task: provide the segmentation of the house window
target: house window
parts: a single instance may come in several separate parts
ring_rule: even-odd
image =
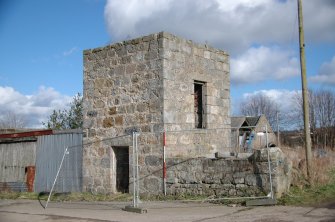
[[[194,81],[194,105],[195,123],[195,128],[205,128],[205,121],[204,117],[205,111],[204,107],[205,107],[204,93],[205,83],[203,82],[198,81]]]

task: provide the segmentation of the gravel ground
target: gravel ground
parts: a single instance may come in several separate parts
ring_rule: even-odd
[[[178,201],[160,202],[147,202],[140,204],[140,207],[147,209],[148,213],[140,214],[123,211],[124,207],[131,204],[126,202],[50,202],[46,210],[41,206],[45,204],[35,200],[0,200],[0,222],[42,221],[46,222],[53,221],[82,222],[122,221],[137,222],[168,221],[217,222],[215,221],[257,222],[280,222],[303,221],[318,221],[326,222],[335,221],[335,203],[330,203],[326,205],[315,207],[266,206],[258,207],[242,207],[238,206],[234,207],[204,203],[194,203],[196,202],[187,203]]]

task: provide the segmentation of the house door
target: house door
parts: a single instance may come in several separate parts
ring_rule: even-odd
[[[116,190],[117,192],[128,193],[129,191],[129,148],[127,147],[113,147],[116,163]]]

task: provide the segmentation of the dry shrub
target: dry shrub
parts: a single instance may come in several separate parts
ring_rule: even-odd
[[[330,171],[335,168],[335,153],[334,149],[326,149],[318,152],[313,149],[312,167],[311,172],[311,178],[310,185],[320,185],[329,183],[331,179]],[[300,187],[310,184],[307,181],[305,148],[298,148],[282,147],[281,149],[292,162],[292,185]]]

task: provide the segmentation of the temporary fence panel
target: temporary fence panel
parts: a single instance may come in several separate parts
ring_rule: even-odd
[[[134,159],[135,165],[133,171],[137,170],[138,174],[134,173],[135,183],[139,188],[134,187],[134,200],[139,201],[136,197],[137,193],[150,194],[170,194],[175,195],[184,194],[207,195],[209,201],[214,199],[211,197],[228,198],[262,198],[273,197],[271,172],[273,173],[269,152],[260,165],[263,171],[259,173],[256,168],[254,174],[252,171],[253,165],[249,162],[248,157],[254,152],[254,148],[268,148],[267,143],[268,140],[266,127],[258,132],[254,131],[254,127],[249,127],[248,135],[245,136],[244,146],[233,147],[231,141],[239,134],[233,133],[233,128],[188,130],[170,131],[153,133],[141,132],[134,135],[134,144],[135,150],[134,156],[138,151],[138,157]],[[256,147],[252,146],[255,139],[261,140],[265,147]],[[216,152],[220,153],[221,160],[214,157]],[[262,186],[259,191],[253,191],[257,186]],[[221,157],[230,159],[227,162]],[[244,194],[240,191],[248,189]],[[264,197],[264,192],[270,195]],[[265,163],[267,167],[262,167]]]

